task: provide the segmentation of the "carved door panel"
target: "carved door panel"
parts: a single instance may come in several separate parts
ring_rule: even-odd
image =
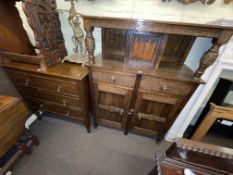
[[[132,129],[137,132],[148,135],[162,137],[170,126],[171,124],[174,120],[176,116],[182,100],[178,97],[173,96],[161,93],[157,93],[153,92],[154,93],[139,92],[137,97],[133,119],[131,125],[131,129]]]
[[[116,87],[109,85],[97,83],[97,96],[96,100],[97,102],[96,107],[97,119],[98,123],[118,128],[124,128],[126,123],[127,116],[127,112],[129,107],[130,99],[132,95],[132,91],[127,89]]]
[[[134,65],[141,64],[150,65],[154,67],[157,69],[159,65],[161,59],[166,45],[168,35],[159,33],[155,33],[141,32],[130,31],[127,35],[127,41],[125,54],[125,63],[130,64],[136,64]]]

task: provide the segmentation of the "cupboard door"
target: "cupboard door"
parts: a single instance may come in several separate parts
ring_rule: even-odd
[[[170,126],[171,124],[174,120],[177,114],[179,107],[180,109],[182,99],[181,99],[177,97],[165,94],[159,93],[152,93],[140,92],[137,97],[134,114],[131,127],[135,132],[137,132],[151,136],[155,136],[162,137]]]
[[[129,107],[130,99],[132,95],[132,91],[127,89],[116,87],[110,86],[112,85],[100,84],[101,83],[97,84],[97,102],[96,106],[97,112],[97,119],[98,123],[109,126],[119,128],[124,128],[126,123],[127,112]]]

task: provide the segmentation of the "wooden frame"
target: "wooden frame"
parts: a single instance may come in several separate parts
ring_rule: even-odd
[[[200,141],[201,141],[206,134],[210,128],[218,118],[219,119],[233,120],[233,107],[226,107],[218,106],[212,103],[210,105],[210,110],[206,116],[193,135],[191,139],[193,140]]]

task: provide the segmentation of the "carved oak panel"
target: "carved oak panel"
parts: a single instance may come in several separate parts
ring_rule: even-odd
[[[61,25],[59,20],[58,13],[55,11],[56,7],[56,1],[54,0],[25,0],[23,4],[24,4],[24,11],[27,17],[29,24],[31,27],[34,33],[36,42],[36,46],[40,51],[40,52],[44,57],[44,63],[46,66],[50,66],[60,61],[60,59],[67,55],[67,53],[64,42],[63,36],[61,30]]]

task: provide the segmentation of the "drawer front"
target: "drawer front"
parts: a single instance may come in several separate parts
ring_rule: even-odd
[[[140,90],[151,90],[159,92],[167,93],[168,94],[172,94],[174,95],[186,97],[188,95],[189,95],[192,90],[193,86],[193,83],[173,81],[171,80],[162,79],[149,77],[142,77],[142,79],[140,85]]]
[[[74,118],[76,119],[83,120],[83,114],[81,108],[80,109],[68,107],[66,106],[57,105],[57,104],[44,101],[40,100],[30,99],[32,98],[26,98],[26,101],[30,104],[31,108],[35,110],[39,110],[43,112],[49,112],[61,115],[68,117]]]
[[[9,75],[13,80],[16,84],[28,87],[34,87],[51,91],[56,92],[61,94],[65,94],[70,95],[77,96],[79,91],[79,84],[78,82],[70,81],[63,81],[62,79],[47,77],[49,76],[29,74],[16,71],[8,71]]]
[[[30,98],[42,100],[50,102],[56,103],[59,105],[66,106],[70,106],[75,108],[79,108],[82,107],[79,97],[72,97],[59,94],[55,93],[52,93],[48,91],[35,88],[26,87],[24,86],[18,85],[17,88],[24,97],[27,98],[29,97]]]
[[[93,80],[97,82],[112,84],[124,86],[133,88],[135,83],[136,77],[136,75],[133,75],[121,73],[113,73],[102,71],[93,70],[92,73]]]

